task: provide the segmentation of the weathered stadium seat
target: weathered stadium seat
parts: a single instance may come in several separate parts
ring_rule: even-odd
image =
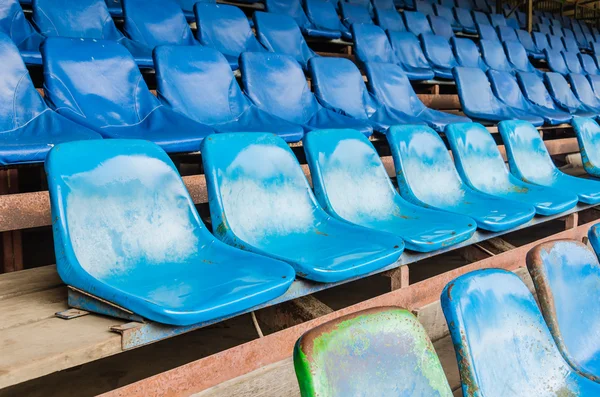
[[[506,56],[511,65],[515,71],[526,72],[531,72],[542,75],[541,72],[532,65],[528,58],[527,53],[525,49],[519,41],[504,41],[503,44]]]
[[[600,394],[600,385],[580,375],[570,367],[561,355],[531,293],[516,274],[500,269],[486,269],[472,272],[462,276],[449,283],[441,294],[441,303],[455,348],[462,384],[462,391],[464,396],[500,396],[504,397],[577,395],[582,396],[592,396]]]
[[[450,23],[452,27],[455,32],[461,32],[463,29],[462,25],[457,21],[453,13],[452,9],[453,5],[449,7],[443,5],[435,4],[433,6],[435,14],[440,17],[446,18],[446,20]]]
[[[400,14],[395,10],[381,10],[375,7],[374,12],[374,16],[375,22],[382,30],[387,31],[391,31],[402,32],[406,31],[406,26],[405,28],[404,22]]]
[[[396,11],[396,8],[393,0],[372,0],[371,3],[374,9],[376,8],[382,10],[391,10]]]
[[[306,15],[309,22],[306,26],[298,25],[306,35],[313,37],[319,37],[329,39],[338,39],[342,37],[346,39],[351,39],[351,35],[348,29],[341,22],[336,12],[334,4],[327,0],[305,0]],[[286,14],[288,9],[294,9],[295,6],[290,8],[289,2],[285,1],[276,1],[279,5],[272,12],[280,14]],[[273,3],[272,0],[269,0],[269,3]],[[298,18],[295,19],[298,23]]]
[[[547,61],[548,66],[551,71],[563,75],[569,74],[569,70],[566,64],[561,52],[549,49],[545,49],[544,52],[545,58]]]
[[[533,41],[538,49],[539,50],[543,52],[546,49],[550,49],[550,46],[548,42],[547,37],[546,35],[540,32],[532,32]]]
[[[494,41],[499,41],[499,38],[497,33],[495,29],[490,25],[483,24],[477,23],[476,26],[479,37],[483,40]]]
[[[427,127],[406,125],[392,127],[386,134],[394,160],[400,192],[404,198],[416,204],[468,216],[475,219],[479,228],[496,232],[510,229],[527,222],[533,218],[535,211],[532,206],[513,201],[498,198],[472,190],[461,180],[445,145],[438,133]]]
[[[456,20],[461,24],[464,33],[472,34],[476,34],[477,32],[476,26],[469,9],[458,8],[454,8],[454,13]]]
[[[145,139],[156,143],[168,152],[195,152],[199,150],[200,142],[214,131],[209,127],[196,122],[160,104],[159,100],[150,92],[134,60],[125,48],[114,41],[62,38],[48,38],[42,48],[45,82],[44,87],[46,99],[58,113],[92,129],[108,138],[126,138]]]
[[[590,118],[578,117],[573,119],[572,124],[574,130],[576,134],[584,168],[587,173],[596,177],[600,177],[600,127],[597,122]]]
[[[373,130],[368,123],[339,114],[321,106],[309,88],[300,65],[291,57],[280,54],[247,52],[242,54],[241,59],[242,81],[245,92],[256,105],[263,110],[286,120],[303,126],[307,132],[314,129],[341,128],[356,129],[367,135],[371,135]]]
[[[25,16],[18,0],[3,0],[3,3],[0,7],[0,32],[6,34],[17,46],[25,63],[37,65],[41,64],[42,60],[39,48],[45,38],[35,30]]]
[[[265,11],[270,13],[286,15],[290,16],[295,19],[298,25],[304,33],[308,34],[309,29],[313,27],[302,6],[301,0],[265,0]],[[337,38],[339,38],[338,34]]]
[[[561,51],[562,56],[569,71],[569,73],[581,74],[584,72],[581,64],[579,58],[578,58],[576,53],[573,52]]]
[[[551,49],[556,51],[564,51],[565,49],[564,45],[561,39],[561,37],[548,34],[550,35],[547,35],[548,42]]]
[[[519,41],[519,39],[514,29],[510,27],[506,26],[501,26],[496,29],[499,38],[502,42],[509,41]]]
[[[432,34],[421,34],[420,39],[424,53],[434,72],[436,77],[444,79],[452,79],[452,70],[458,65],[455,58],[449,43],[446,38]]]
[[[472,189],[501,198],[517,201],[533,206],[539,215],[552,215],[560,213],[574,207],[578,201],[578,197],[573,193],[536,185],[524,182],[509,173],[495,141],[489,131],[479,124],[473,123],[450,124],[445,131],[458,172],[464,182]]]
[[[588,236],[589,242],[593,249],[597,257],[600,259],[600,227],[598,224],[594,224],[588,231]]]
[[[420,36],[422,34],[432,34],[431,26],[427,20],[426,16],[420,12],[416,11],[407,11],[402,13],[405,24],[408,31],[412,33],[416,36]]]
[[[64,282],[93,296],[124,308],[152,321],[183,326],[232,315],[272,299],[284,293],[295,278],[294,270],[285,263],[232,248],[222,243],[207,231],[177,170],[165,152],[150,142],[138,140],[103,140],[60,144],[50,152],[46,164],[52,209],[54,235],[58,272]],[[89,211],[91,205],[97,210]]]
[[[600,115],[600,99],[597,98],[588,80],[584,75],[572,73],[567,76],[567,80],[572,90],[579,101],[596,114]]]
[[[474,11],[472,12],[474,20],[476,24],[492,26],[489,18],[488,15],[483,12],[479,11]]]
[[[550,94],[553,99],[559,106],[573,115],[582,116],[588,116],[592,115],[597,118],[599,113],[595,110],[588,107],[577,98],[566,80],[562,75],[553,72],[549,72],[544,75],[544,80]]]
[[[232,69],[235,70],[239,68],[239,58],[240,54],[247,51],[258,52],[265,52],[266,50],[259,42],[255,36],[245,15],[240,8],[231,5],[221,4],[209,4],[197,3],[194,7],[198,29],[196,35],[197,39],[201,44],[215,49],[225,55],[229,62]]]
[[[479,44],[481,51],[482,57],[483,59],[490,69],[512,73],[516,72],[515,71],[513,66],[508,60],[506,54],[504,51],[502,43],[499,41],[484,40],[480,40]]]
[[[503,14],[499,14],[491,13],[493,14],[489,14],[489,18],[492,25],[493,26],[497,28],[500,27],[507,27],[507,23],[506,19]]]
[[[473,0],[474,5],[476,9],[482,12],[490,14],[490,18],[492,17],[491,13],[493,13],[491,6],[488,4],[486,0]]]
[[[512,174],[526,182],[554,188],[567,192],[572,192],[578,195],[580,201],[587,204],[595,204],[600,202],[600,182],[576,177],[564,173],[555,166],[537,130],[529,122],[517,120],[500,122],[498,127],[504,143]]]
[[[459,38],[455,37],[451,39],[451,43],[457,64],[463,67],[467,67],[478,68],[485,72],[489,69],[481,57],[481,56],[476,44],[470,38]]]
[[[388,31],[387,35],[395,55],[397,64],[401,67],[403,71],[410,80],[427,80],[435,78],[435,74],[423,52],[418,39],[411,32],[402,32]]]
[[[367,62],[397,63],[398,61],[395,55],[392,47],[385,32],[378,26],[370,24],[358,24],[351,27],[354,44],[354,52],[358,63],[363,64]]]
[[[426,0],[417,0],[415,3],[416,7],[416,11],[419,12],[425,16],[434,15],[435,15],[433,8],[433,2],[430,2]]]
[[[374,23],[372,19],[368,8],[357,4],[353,4],[344,2],[340,2],[339,5],[342,23],[349,29],[354,24],[372,24]]]
[[[522,30],[516,30],[517,37],[528,53],[532,58],[537,59],[544,59],[543,51],[540,50],[534,42],[531,36],[528,31]]]
[[[454,36],[454,31],[450,23],[446,18],[437,16],[433,16],[429,15],[427,18],[434,34],[445,38],[448,40]]]
[[[562,41],[564,46],[567,51],[575,52],[575,53],[579,52],[579,47],[575,39],[570,37],[562,37]]]
[[[213,231],[218,238],[233,246],[288,262],[294,267],[298,276],[320,282],[334,282],[364,275],[396,262],[404,249],[404,242],[398,237],[388,233],[371,230],[334,219],[319,206],[297,159],[287,144],[272,134],[250,133],[216,134],[202,144],[202,159],[206,176]]]
[[[591,55],[582,53],[578,53],[577,56],[581,65],[583,69],[584,74],[593,75],[600,75],[600,70]]]

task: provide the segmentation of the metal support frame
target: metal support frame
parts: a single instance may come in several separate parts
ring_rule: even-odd
[[[533,23],[533,0],[527,0],[526,21],[526,28],[527,30],[531,35]]]

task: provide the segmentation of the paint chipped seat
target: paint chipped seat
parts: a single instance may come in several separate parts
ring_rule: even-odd
[[[590,118],[577,117],[572,120],[572,127],[576,134],[584,168],[587,173],[596,177],[600,177],[600,127],[596,121]]]
[[[271,134],[249,133],[231,134],[217,134],[204,141],[202,148],[202,159],[206,176],[213,231],[218,238],[231,245],[290,263],[301,277],[320,282],[334,282],[362,276],[395,263],[405,247],[401,238],[384,232],[371,230],[334,219],[319,206],[299,163],[288,145],[282,140]]]
[[[9,36],[18,48],[23,59],[26,64],[39,65],[42,63],[41,53],[39,48],[44,39],[42,35],[37,32],[26,18],[18,0],[3,0],[3,4],[0,7],[0,32]]]
[[[600,394],[600,385],[580,375],[571,368],[560,353],[533,297],[527,287],[516,274],[501,269],[488,269],[471,272],[456,279],[446,286],[441,295],[441,303],[455,348],[461,379],[463,396],[499,396],[506,397],[571,395],[576,396],[594,396]]]
[[[65,283],[99,298],[120,306],[152,321],[183,326],[229,316],[275,298],[285,292],[295,277],[293,269],[286,263],[235,249],[220,242],[207,231],[182,180],[170,158],[155,144],[138,140],[104,140],[74,142],[59,145],[50,152],[46,165],[52,209],[54,238],[58,273]],[[91,205],[97,210],[89,211]]]
[[[566,174],[559,170],[554,164],[541,137],[534,126],[524,121],[512,120],[499,123],[498,128],[505,146],[510,168],[512,174],[524,181],[538,185],[550,187],[567,192],[572,192],[578,195],[580,201],[587,204],[596,204],[600,202],[600,181],[584,179]]]
[[[341,317],[321,325],[305,333],[297,342],[294,349],[294,366],[302,397],[333,396],[357,396],[361,395],[386,396],[410,396],[451,397],[452,393],[438,357],[423,327],[412,313],[406,310],[393,307],[380,307],[362,311]]]
[[[474,191],[461,180],[445,145],[439,135],[428,127],[414,126],[394,126],[386,133],[394,161],[400,192],[404,198],[418,205],[460,214],[473,218],[481,229],[497,232],[507,230],[527,222],[533,218],[535,211],[532,206]]]

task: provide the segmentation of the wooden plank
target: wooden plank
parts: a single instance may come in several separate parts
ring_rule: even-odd
[[[0,276],[0,301],[4,299],[8,299],[13,297],[53,288],[63,285],[62,281],[58,275],[55,264],[38,268],[25,270],[11,273],[4,274]]]
[[[8,299],[0,300],[0,331],[6,329],[32,323],[46,319],[53,318],[56,312],[68,309],[67,298],[67,290],[66,286],[63,286],[55,288],[20,296]]]

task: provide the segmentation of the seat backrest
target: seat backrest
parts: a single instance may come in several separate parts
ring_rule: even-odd
[[[301,67],[293,58],[282,54],[247,52],[242,54],[240,66],[244,91],[258,107],[286,120],[299,124],[303,124],[311,118],[320,108],[314,96],[310,90]]]
[[[306,14],[309,19],[317,28],[330,30],[333,31],[339,31],[342,29],[346,29],[342,24],[336,11],[334,3],[327,0],[303,0],[306,8]]]
[[[600,162],[600,150],[597,149],[600,147],[600,127],[596,121],[590,118],[577,117],[572,119],[571,123],[576,134],[579,146],[583,164],[585,169],[589,171],[590,167],[594,171],[596,171]],[[600,246],[596,245],[593,247],[597,254],[600,253]],[[599,229],[597,225],[595,229]],[[599,236],[596,232],[595,236]],[[595,241],[600,243],[600,240]]]
[[[502,42],[509,41],[519,41],[518,37],[513,28],[506,26],[500,26],[497,28],[497,32],[499,37]]]
[[[579,52],[579,47],[575,39],[566,37],[562,37],[562,41],[564,46],[567,51],[575,52]]]
[[[421,69],[431,69],[431,68],[423,52],[418,39],[411,32],[402,32],[388,31],[388,38],[391,45],[396,56],[397,62],[404,66]]]
[[[488,15],[482,12],[478,11],[473,11],[473,14],[474,20],[476,24],[488,25],[492,26],[489,18]]]
[[[372,4],[374,9],[385,10],[391,10],[396,11],[396,8],[393,0],[372,0]]]
[[[297,23],[300,28],[305,28],[311,26],[310,22],[307,17],[302,6],[301,0],[265,0],[265,10],[270,13],[288,15],[295,19]]]
[[[554,25],[551,25],[550,28],[551,35],[561,37],[561,38],[564,36],[562,31],[562,27]]]
[[[454,54],[458,64],[463,67],[479,68],[485,71],[489,68],[487,66],[483,61],[476,44],[471,39],[454,37],[450,40],[453,48]]]
[[[574,33],[571,29],[565,28],[562,29],[563,37],[566,38],[571,39],[576,41],[576,39]]]
[[[522,92],[528,100],[540,106],[551,109],[556,109],[556,106],[545,85],[541,77],[532,72],[517,72],[517,80]]]
[[[384,31],[379,27],[375,25],[365,24],[358,24],[351,27],[354,43],[354,48],[356,57],[361,63],[370,62],[377,62],[396,63],[397,61],[390,43]]]
[[[449,40],[450,38],[454,37],[454,32],[450,23],[446,18],[437,16],[431,16],[431,15],[427,17],[433,32],[436,35],[441,36]]]
[[[490,25],[483,24],[477,23],[476,27],[479,35],[480,39],[484,40],[495,41],[499,41],[499,39],[495,29]]]
[[[486,0],[475,0],[473,1],[476,9],[485,13],[492,13],[492,10],[490,6]]]
[[[122,0],[124,19],[124,29],[129,37],[135,41],[141,43],[150,48],[153,48],[159,45],[195,45],[196,41],[183,12],[178,3],[173,0]]]
[[[583,74],[571,73],[567,75],[567,80],[573,91],[577,97],[582,103],[595,109],[600,109],[600,100],[596,96],[594,92],[592,87],[586,77]]]
[[[517,30],[515,31],[519,40],[526,50],[530,52],[536,52],[540,51],[539,49],[534,42],[531,36],[528,31],[522,30]]]
[[[123,36],[117,29],[115,25],[104,0],[35,0],[32,5],[33,11],[33,21],[43,35],[48,36],[54,36],[112,40],[120,40]]]
[[[340,2],[340,10],[343,24],[350,28],[354,24],[374,24],[372,19],[368,8],[357,4],[353,4],[344,2]]]
[[[513,72],[513,67],[509,62],[504,51],[501,41],[480,40],[480,46],[482,55],[484,60],[488,66],[492,69],[502,71]]]
[[[22,8],[18,0],[4,0],[0,6],[0,32],[6,34],[12,39],[14,43],[18,45],[35,33],[34,29],[26,18]]]
[[[508,61],[514,66],[516,70],[523,71],[533,71],[534,69],[529,60],[525,49],[519,41],[505,41],[503,45]]]
[[[430,63],[450,69],[457,65],[457,63],[449,43],[446,38],[432,34],[425,34],[420,37],[420,39],[426,55]]]
[[[549,35],[551,33],[550,30],[549,26],[543,23],[539,23],[536,25],[537,29],[536,30],[541,33],[545,35]]]
[[[371,309],[345,316],[322,325],[309,331],[300,338],[296,344],[294,352],[294,358],[296,373],[303,396],[331,395],[348,396],[361,395],[366,390],[377,396],[396,395],[434,396],[447,397],[452,395],[438,358],[422,326],[412,314],[403,309],[387,307]],[[348,378],[349,373],[355,374]]]
[[[433,15],[435,15],[433,8],[432,3],[425,0],[417,0],[415,4],[416,8],[416,11],[421,13],[426,16]]]
[[[442,5],[436,4],[434,4],[434,10],[436,15],[444,18],[453,25],[457,24],[454,15],[452,11],[452,8]]]
[[[45,97],[55,110],[79,123],[97,130],[111,126],[127,126],[137,124],[160,105],[159,101],[149,90],[134,60],[125,47],[114,41],[108,41],[88,39],[58,38],[47,38],[41,50],[44,59]]]
[[[507,26],[507,22],[503,14],[490,14],[489,18],[493,27],[505,27]]]
[[[487,73],[488,79],[495,95],[503,102],[512,107],[524,110],[527,110],[528,106],[527,100],[523,95],[516,79],[511,73],[493,70],[489,70]]]
[[[496,109],[504,107],[492,92],[490,85],[485,73],[481,69],[473,68],[458,67],[453,70],[460,100],[465,113],[475,115],[483,113],[485,114],[494,113]]]
[[[539,32],[532,32],[533,39],[535,43],[537,48],[541,51],[542,51],[546,49],[550,49],[550,46],[548,42],[546,34]]]
[[[564,50],[564,46],[562,41],[560,37],[552,35],[547,35],[548,42],[551,49],[560,51]]]
[[[286,54],[292,56],[306,69],[308,60],[316,55],[308,46],[304,38],[300,29],[293,18],[286,15],[281,15],[256,11],[253,16],[254,24],[255,29],[260,42],[268,51],[273,52]]]
[[[592,75],[600,75],[600,71],[596,63],[592,57],[591,55],[583,53],[578,53],[577,55],[578,59],[582,66],[585,73]]]
[[[545,58],[547,62],[548,66],[551,71],[565,75],[569,72],[568,68],[562,55],[559,51],[551,50],[546,48],[544,51]]]
[[[432,33],[430,25],[425,15],[419,12],[406,11],[402,13],[405,23],[407,30],[417,36],[424,34]]]
[[[570,73],[575,73],[579,74],[584,73],[582,66],[578,57],[576,53],[572,52],[562,51],[561,53],[566,65],[569,70]]]
[[[466,10],[470,10],[474,8],[474,4],[473,4],[472,0],[456,0],[456,4],[458,8],[461,8]]]
[[[552,72],[547,72],[544,76],[544,80],[551,96],[557,102],[563,107],[567,109],[576,109],[581,108],[582,105],[573,92],[566,79],[560,74]]]
[[[470,12],[470,9],[458,8],[454,8],[454,13],[457,20],[464,28],[468,28],[473,29],[476,25]]]
[[[395,10],[381,10],[375,7],[374,13],[375,17],[375,21],[378,26],[385,31],[389,30],[392,31],[397,31],[401,32],[406,30],[402,16]]]
[[[456,7],[454,0],[440,0],[439,3],[441,5],[448,8],[452,8]]]

